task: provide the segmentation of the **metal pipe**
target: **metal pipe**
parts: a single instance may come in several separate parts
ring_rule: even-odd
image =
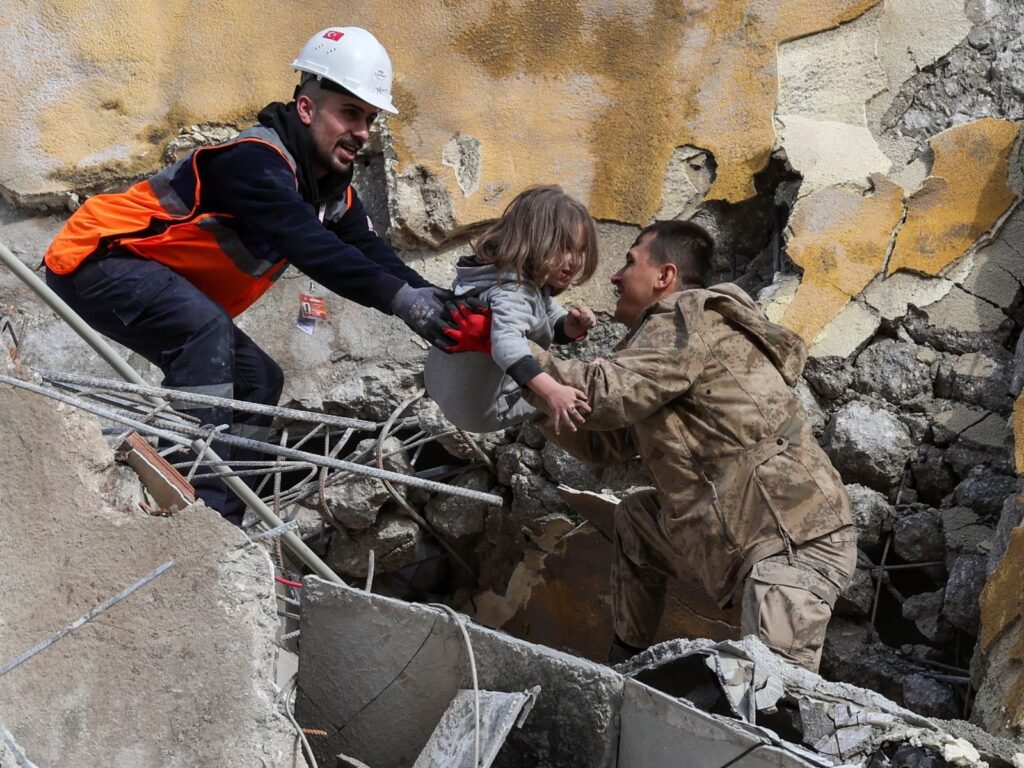
[[[145,381],[97,332],[90,327],[32,271],[27,267],[4,245],[0,243],[0,261],[30,288],[52,309],[123,378],[132,383],[145,386]],[[277,528],[284,524],[240,478],[225,477],[224,482],[260,519],[267,528]],[[282,538],[295,555],[316,574],[333,583],[340,584],[346,583],[294,533],[288,532]],[[220,457],[210,450],[210,460],[220,461]],[[158,398],[152,398],[153,405],[162,405],[163,401]],[[202,444],[196,440],[194,445],[197,450]]]
[[[46,370],[35,370],[39,375],[49,381],[85,386],[98,389],[159,397],[174,401],[228,408],[232,410],[279,417],[298,421],[319,423],[346,428],[374,431],[380,427],[379,423],[283,407],[260,404],[208,395],[202,395],[181,390],[109,380],[76,374]]]

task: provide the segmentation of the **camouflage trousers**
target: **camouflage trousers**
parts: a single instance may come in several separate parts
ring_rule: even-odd
[[[826,628],[836,599],[852,578],[856,563],[856,532],[852,525],[792,548],[792,552],[770,556],[754,564],[742,584],[741,635],[754,634],[780,657],[817,672]],[[687,581],[695,576],[680,552],[664,534],[658,523],[660,508],[655,489],[645,489],[629,495],[616,507],[614,553],[611,576],[614,630],[619,638],[630,645],[643,648],[652,643],[663,613],[668,575]]]

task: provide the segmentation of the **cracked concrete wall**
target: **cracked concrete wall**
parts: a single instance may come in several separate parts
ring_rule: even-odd
[[[297,753],[295,732],[275,709],[274,664],[277,627],[272,563],[264,550],[246,546],[247,538],[200,504],[168,518],[151,517],[140,509],[141,491],[137,476],[115,461],[95,419],[73,408],[5,384],[0,386],[0,542],[6,566],[0,576],[0,666],[5,665],[169,560],[170,570],[0,678],[0,720],[36,765],[173,766],[269,766],[291,768],[304,763]],[[0,357],[1,373],[23,378],[31,373],[8,362],[5,348]]]

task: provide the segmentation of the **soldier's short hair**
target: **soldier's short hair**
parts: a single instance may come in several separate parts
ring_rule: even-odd
[[[660,266],[672,262],[678,271],[680,285],[698,285],[705,288],[710,282],[715,245],[712,236],[700,225],[690,221],[672,220],[656,222],[644,228],[637,239],[637,243],[647,234],[653,235],[648,240],[647,245],[652,261]]]

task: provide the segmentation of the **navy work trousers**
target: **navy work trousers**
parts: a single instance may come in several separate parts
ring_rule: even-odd
[[[94,329],[137,353],[161,369],[164,387],[276,406],[283,387],[283,374],[276,362],[235,326],[225,310],[177,273],[157,262],[115,251],[106,257],[88,260],[69,275],[58,275],[47,269],[46,283]],[[273,418],[222,408],[175,403],[177,410],[198,418],[203,425],[227,425],[229,433],[266,441]],[[200,499],[236,525],[241,523],[245,505],[218,478],[196,478],[193,484]],[[233,449],[221,443],[213,446],[220,456],[230,462],[256,459],[260,454],[249,450]],[[208,474],[208,468],[201,467],[199,471]]]

